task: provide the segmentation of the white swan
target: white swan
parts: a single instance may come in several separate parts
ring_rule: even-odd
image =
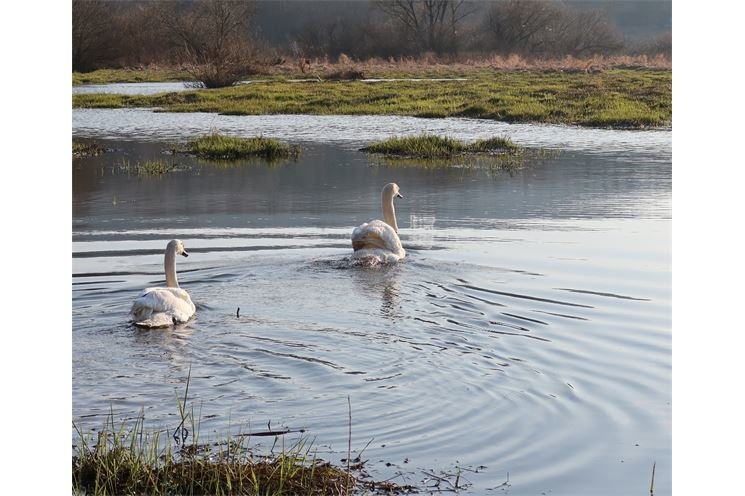
[[[166,278],[166,287],[160,287],[146,288],[135,301],[132,306],[130,313],[131,318],[135,325],[152,328],[170,326],[188,321],[195,313],[195,306],[187,292],[179,287],[176,275],[176,262],[175,258],[177,254],[188,257],[187,253],[181,240],[176,239],[169,242],[166,248],[164,265]]]
[[[393,201],[394,197],[403,198],[399,186],[395,183],[387,183],[382,190],[382,206],[385,221],[373,220],[368,223],[364,223],[353,230],[352,237],[352,244],[354,251],[352,259],[364,259],[371,263],[389,263],[396,262],[404,258],[406,253],[401,244],[397,231],[397,225]]]

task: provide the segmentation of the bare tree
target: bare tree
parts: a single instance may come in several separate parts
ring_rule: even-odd
[[[475,11],[474,6],[469,4],[464,0],[377,0],[374,5],[387,16],[397,22],[404,29],[420,51],[433,51],[439,53],[456,50],[457,46],[458,25],[469,15]]]
[[[497,3],[489,10],[487,17],[488,28],[493,38],[494,45],[497,51],[507,54],[514,53],[529,55],[537,55],[548,50],[559,34],[558,27],[561,19],[566,17],[566,9],[560,3],[544,0],[510,0]]]
[[[193,3],[181,4],[173,2],[159,4],[156,10],[158,17],[171,36],[175,48],[190,72],[207,87],[222,87],[232,85],[253,71],[258,58],[258,48],[249,31],[251,21],[255,12],[253,3],[248,1],[214,0],[199,0]]]
[[[562,51],[576,56],[583,56],[595,54],[606,54],[614,52],[623,47],[623,41],[621,37],[611,25],[607,18],[601,11],[579,11],[573,13],[568,23],[569,27],[564,32],[561,41]]]
[[[512,53],[531,56],[573,55],[582,56],[598,53],[610,53],[622,47],[622,40],[603,13],[598,11],[572,10],[559,2],[547,0],[508,0],[494,4],[488,12],[486,24],[491,37],[494,49],[498,52],[506,54]]]
[[[94,69],[97,63],[109,55],[111,49],[110,40],[109,18],[106,12],[106,8],[101,0],[73,0],[72,5],[72,60],[73,70],[82,71],[88,71]]]

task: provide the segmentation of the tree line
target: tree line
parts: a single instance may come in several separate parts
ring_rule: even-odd
[[[109,0],[72,0],[73,70],[82,72],[100,68],[134,67],[156,64],[186,67],[208,85],[223,85],[290,56],[301,59],[323,57],[336,59],[342,55],[356,59],[434,56],[452,61],[462,57],[516,54],[527,58],[586,57],[597,55],[632,54],[671,55],[671,37],[668,33],[642,43],[628,43],[603,10],[579,8],[555,0],[506,0],[486,2],[467,0],[375,0],[354,3],[359,14],[354,16],[328,15],[294,24],[279,36],[274,32],[270,42],[262,31],[261,9],[273,9],[277,4],[252,0],[165,0],[120,2]]]

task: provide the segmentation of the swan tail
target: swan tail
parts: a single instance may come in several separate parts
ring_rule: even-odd
[[[149,318],[140,320],[135,320],[133,324],[139,327],[152,328],[160,328],[173,326],[174,324],[179,323],[174,317],[169,314],[165,313],[153,313]]]

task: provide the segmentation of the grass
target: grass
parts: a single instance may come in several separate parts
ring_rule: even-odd
[[[76,158],[88,156],[96,156],[100,154],[105,152],[106,150],[98,145],[95,141],[72,140],[72,156]]]
[[[477,141],[470,144],[451,138],[425,134],[420,136],[395,137],[364,147],[360,150],[370,153],[376,153],[388,156],[394,156],[406,158],[420,158],[427,159],[448,158],[459,155],[468,154],[516,153],[519,149],[509,138],[497,137]]]
[[[167,173],[176,171],[181,169],[178,164],[164,160],[147,160],[143,162],[138,161],[134,163],[127,160],[123,160],[115,166],[119,170],[136,173],[139,176],[158,176]]]
[[[286,158],[295,158],[299,153],[299,148],[287,144],[275,139],[260,137],[243,138],[223,135],[216,133],[211,133],[189,142],[184,150],[201,158],[216,160],[233,160],[252,157],[262,157],[271,160]]]
[[[253,433],[254,436],[274,436],[273,454],[277,441],[281,436],[281,451],[269,456],[255,455],[248,445],[249,435],[241,435],[212,443],[201,443],[199,436],[199,423],[187,406],[191,370],[187,378],[183,401],[177,398],[181,422],[173,432],[145,431],[143,411],[130,425],[124,420],[117,426],[114,421],[113,409],[93,440],[93,434],[87,435],[73,422],[79,440],[72,458],[72,494],[91,496],[135,494],[188,496],[198,494],[265,496],[314,495],[350,495],[357,486],[399,494],[414,489],[410,486],[399,486],[388,481],[375,482],[362,472],[363,462],[356,460],[357,468],[350,468],[351,438],[351,401],[349,412],[350,446],[348,450],[346,470],[319,459],[312,451],[312,446],[303,438],[286,448],[284,444],[284,435],[296,431],[286,430]],[[352,475],[352,470],[359,470],[362,474],[359,480]],[[191,435],[191,444],[186,444]]]
[[[598,72],[567,72],[555,70],[498,70],[477,68],[460,75],[468,79],[463,81],[383,81],[379,82],[318,80],[303,82],[273,79],[216,90],[200,90],[154,95],[73,94],[73,106],[81,108],[110,108],[143,107],[170,112],[209,112],[234,115],[288,114],[341,115],[400,115],[432,118],[445,117],[464,117],[512,122],[539,122],[597,127],[640,128],[669,126],[672,121],[672,74],[670,69],[609,69]]]
[[[515,169],[525,166],[528,161],[545,158],[557,152],[540,149],[530,149],[518,146],[507,137],[494,137],[467,143],[453,138],[427,134],[415,136],[394,137],[363,147],[362,151],[380,156],[384,165],[432,168],[447,167],[492,169],[490,170]]]
[[[671,70],[672,61],[664,55],[649,56],[641,55],[594,56],[589,58],[577,58],[570,56],[552,59],[535,59],[512,55],[468,56],[439,58],[429,54],[418,57],[379,58],[375,57],[364,60],[354,60],[343,54],[336,60],[330,60],[326,57],[312,59],[309,67],[303,73],[299,68],[299,59],[287,58],[282,64],[266,66],[251,80],[266,79],[315,79],[328,80],[370,78],[445,78],[470,77],[479,72],[500,71],[536,71],[593,72],[614,69],[652,69]],[[101,69],[85,73],[73,72],[73,85],[133,82],[193,81],[195,77],[187,71],[177,67],[150,66],[142,68]]]
[[[86,73],[72,72],[72,85],[91,84],[104,84],[130,82],[157,82],[190,81],[194,79],[188,72],[176,69],[158,68],[150,68],[146,69],[101,69]]]
[[[128,494],[171,495],[216,494],[249,495],[306,495],[348,494],[356,484],[355,478],[346,471],[321,460],[311,453],[311,447],[303,440],[273,456],[256,456],[250,451],[246,436],[200,445],[196,436],[193,444],[182,444],[174,450],[167,435],[162,437],[158,431],[146,432],[142,413],[131,425],[123,421],[117,427],[111,414],[94,440],[79,431],[80,440],[72,460],[72,488],[74,494],[84,494],[88,496]],[[192,432],[198,432],[198,427],[192,425]]]

